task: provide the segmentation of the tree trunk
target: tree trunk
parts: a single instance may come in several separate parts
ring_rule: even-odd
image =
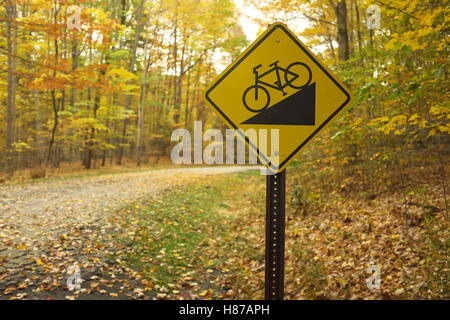
[[[52,129],[51,133],[51,137],[49,143],[46,158],[45,156],[44,168],[46,168],[50,160],[51,156],[52,149],[55,141],[56,133],[58,125],[59,118],[58,117],[58,109],[56,99],[55,90],[52,90],[51,93],[53,109],[53,114],[54,120]]]
[[[72,72],[74,72],[78,67],[78,44],[77,40],[74,34],[74,38],[72,41],[72,51],[71,55],[72,59]],[[75,105],[76,101],[76,88],[71,88],[71,97],[70,102],[72,110],[73,113],[76,109]]]
[[[141,0],[136,12],[136,20],[137,26],[136,24],[135,38],[132,45],[131,50],[131,56],[129,66],[129,72],[135,73],[135,67],[137,55],[137,49],[141,31],[143,23],[142,19],[144,6],[146,0]],[[126,140],[126,136],[128,123],[128,119],[124,119],[122,129],[122,133],[121,144],[119,150],[119,154],[117,160],[117,164],[120,165],[122,164],[124,153],[124,147]],[[128,110],[130,108],[132,100],[132,95],[127,95],[125,99],[125,110]]]
[[[174,23],[175,23],[174,29],[173,56],[173,74],[174,72],[173,81],[173,97],[174,117],[173,115],[174,125],[176,126],[179,120],[179,112],[177,102],[177,94],[178,90],[177,90],[179,83],[179,79],[177,70],[178,48],[178,20],[175,19]]]
[[[140,95],[138,109],[138,114],[137,133],[135,151],[135,160],[137,165],[140,166],[141,164],[141,155],[143,148],[144,119],[144,110],[145,106],[148,76],[150,64],[150,57],[147,57],[147,43],[145,43],[144,48],[144,57],[146,57],[144,64],[144,69],[143,82],[140,89]]]
[[[39,94],[37,90],[33,90],[33,92],[35,107],[36,116],[35,123],[35,128],[37,132],[36,137],[36,143],[37,165],[41,167],[44,162],[44,154],[45,152],[43,146],[43,140],[41,136],[42,126],[42,115],[41,104]]]
[[[14,153],[15,133],[16,125],[15,127],[16,115],[16,97],[17,77],[16,73],[17,63],[17,33],[18,33],[16,20],[17,16],[17,9],[16,4],[11,1],[6,1],[5,3],[7,15],[7,35],[8,57],[8,81],[7,108],[6,148],[6,160],[7,171],[10,176],[14,173]]]
[[[91,129],[88,146],[88,152],[86,161],[85,165],[85,169],[91,169],[91,165],[93,156],[94,156],[95,140],[95,129],[93,126]],[[95,94],[93,110],[93,118],[96,119],[97,117],[97,111],[100,105],[100,94],[98,89],[97,89]]]
[[[52,151],[55,141],[56,137],[56,133],[58,128],[59,115],[58,114],[59,110],[57,101],[56,96],[56,90],[52,88],[51,92],[51,96],[53,109],[53,115],[54,121],[51,133],[51,137],[49,142],[48,149],[44,164],[44,169],[46,168],[50,160]],[[55,68],[58,64],[59,58],[59,51],[58,38],[56,37],[53,42],[54,42],[54,62]],[[58,15],[60,8],[56,7],[58,6],[55,0],[55,6],[54,10],[53,23],[56,24],[58,23]],[[56,78],[56,68],[53,71],[53,77]]]
[[[181,116],[182,91],[183,85],[183,77],[186,71],[185,70],[185,60],[186,44],[184,44],[182,48],[182,51],[180,59],[180,63],[179,74],[177,77],[176,82],[174,101],[175,116],[174,117],[174,124],[176,125],[180,122]]]
[[[356,1],[355,7],[356,17],[358,42],[358,48],[361,53],[362,50],[362,36],[361,25],[360,12],[359,7],[357,2]]]
[[[187,76],[186,92],[185,111],[185,123],[184,127],[187,129],[189,126],[188,121],[189,123],[189,104],[190,100],[189,99],[190,97],[189,92],[190,94],[191,78],[191,72],[189,72]]]
[[[337,22],[337,30],[338,28],[337,40],[339,45],[338,52],[338,56],[340,61],[346,61],[349,59],[350,51],[348,34],[347,13],[347,8],[345,0],[340,0],[334,5],[334,9],[336,14]]]

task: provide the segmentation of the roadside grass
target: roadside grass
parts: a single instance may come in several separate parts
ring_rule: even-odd
[[[206,298],[210,297],[223,298],[231,288],[229,281],[236,265],[242,265],[244,258],[256,258],[261,261],[260,252],[255,252],[245,237],[236,233],[236,228],[243,227],[248,228],[249,223],[234,211],[234,203],[240,201],[234,197],[248,198],[241,191],[258,180],[262,180],[257,171],[221,176],[210,176],[206,179],[197,180],[187,185],[168,190],[146,201],[121,209],[122,226],[126,231],[118,236],[118,240],[128,248],[124,261],[128,266],[142,273],[148,284],[148,288],[163,297],[193,297],[200,296]],[[261,241],[264,233],[260,233]],[[265,203],[263,197],[260,202]]]
[[[157,284],[170,283],[174,281],[174,276],[180,276],[190,265],[198,267],[192,254],[201,242],[207,239],[210,234],[208,229],[213,228],[215,232],[222,233],[224,224],[223,217],[215,215],[214,211],[220,207],[218,204],[222,197],[221,185],[207,184],[203,186],[194,185],[187,187],[179,187],[166,193],[161,199],[153,199],[149,205],[142,207],[137,205],[133,208],[135,213],[133,219],[137,218],[138,228],[136,232],[132,232],[135,236],[132,246],[134,254],[128,256],[130,263],[153,278]],[[212,265],[211,261],[208,265]]]

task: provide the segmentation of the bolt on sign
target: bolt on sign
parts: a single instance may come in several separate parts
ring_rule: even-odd
[[[251,150],[257,153],[261,161],[275,173],[283,171],[296,154],[307,144],[346,106],[350,103],[351,97],[348,89],[317,58],[284,24],[274,23],[251,45],[206,89],[205,96],[208,105],[217,112],[229,127],[235,129],[239,136],[247,142]],[[269,130],[278,129],[279,142],[276,150],[266,150],[258,147],[257,136],[245,134],[248,129],[264,129]]]

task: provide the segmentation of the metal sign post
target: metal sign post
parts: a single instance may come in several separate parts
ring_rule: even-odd
[[[285,197],[286,171],[284,170],[276,175],[267,175],[266,196],[266,246],[265,269],[265,300],[283,300],[284,296],[284,262],[285,240]]]

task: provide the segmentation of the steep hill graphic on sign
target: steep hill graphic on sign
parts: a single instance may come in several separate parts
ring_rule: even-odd
[[[314,83],[277,103],[271,107],[259,113],[246,121],[242,122],[242,124],[258,124],[263,125],[267,124],[274,125],[315,125],[315,120],[316,84]]]

